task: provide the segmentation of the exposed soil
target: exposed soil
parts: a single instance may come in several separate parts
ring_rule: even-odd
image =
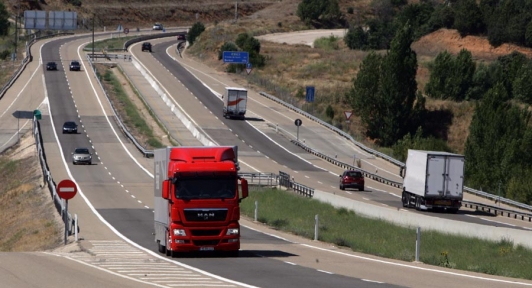
[[[0,157],[0,204],[0,247],[0,251],[41,251],[61,246],[61,237],[63,229],[63,224],[60,217],[55,208],[47,185],[44,185],[43,178],[34,139],[31,132],[24,134],[19,143],[4,152]]]

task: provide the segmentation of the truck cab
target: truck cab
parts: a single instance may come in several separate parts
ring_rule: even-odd
[[[248,196],[247,180],[238,178],[238,163],[236,159],[236,147],[221,146],[219,147],[179,147],[156,149],[154,153],[155,161],[155,201],[154,205],[155,229],[155,240],[161,253],[174,256],[181,252],[210,251],[224,251],[234,256],[238,255],[240,246],[239,205],[240,201]]]

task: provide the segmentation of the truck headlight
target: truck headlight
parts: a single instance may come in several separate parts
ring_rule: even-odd
[[[239,233],[239,229],[237,228],[229,228],[227,231],[226,235],[238,235]]]
[[[174,236],[186,236],[186,233],[184,229],[174,229],[173,232]]]

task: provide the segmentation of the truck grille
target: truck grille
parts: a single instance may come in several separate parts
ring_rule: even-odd
[[[221,232],[221,230],[220,229],[208,230],[199,230],[193,229],[195,230],[191,230],[191,231],[192,236],[219,236]]]
[[[213,246],[218,245],[219,241],[220,240],[194,240],[193,243],[196,246]]]
[[[206,222],[217,221],[225,221],[227,217],[227,212],[228,212],[226,208],[219,209],[185,209],[184,211],[185,219],[188,221]]]

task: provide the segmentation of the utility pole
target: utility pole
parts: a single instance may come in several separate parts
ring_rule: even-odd
[[[94,55],[95,45],[94,47],[95,43],[94,38],[95,22],[95,13],[93,13],[92,24],[92,51],[91,62],[94,62]]]
[[[15,17],[15,40],[14,44],[15,48],[13,61],[15,61],[17,58],[18,34],[18,21],[20,10],[20,0],[18,2],[17,11]]]
[[[237,22],[238,18],[238,0],[236,0],[235,5],[235,23]]]

